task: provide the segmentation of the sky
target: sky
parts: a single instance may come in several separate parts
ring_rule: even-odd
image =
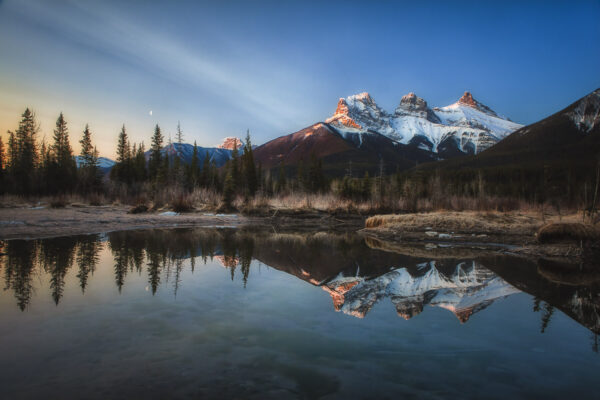
[[[41,125],[41,136],[50,141],[58,113],[64,112],[75,152],[85,124],[89,123],[95,143],[103,156],[114,157],[118,132],[124,123],[132,142],[149,144],[155,123],[160,125],[167,137],[173,136],[180,121],[185,141],[203,146],[217,146],[225,136],[244,137],[248,128],[256,145],[324,120],[334,112],[339,98],[367,91],[384,110],[393,111],[405,93],[414,92],[434,107],[453,103],[468,89],[476,99],[516,122],[527,124],[542,119],[600,87],[600,1],[536,2],[472,2],[330,1],[326,2],[292,1],[178,1],[0,0],[0,133],[6,141],[6,131],[16,129],[24,108],[33,108]]]

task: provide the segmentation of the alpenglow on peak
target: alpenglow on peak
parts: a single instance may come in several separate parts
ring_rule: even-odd
[[[391,114],[380,108],[370,95],[365,92],[339,99],[335,114],[325,121],[342,133],[346,131],[382,134],[399,143],[406,144],[437,153],[442,159],[463,153],[474,154],[486,149],[522,126],[499,115],[490,108],[474,99],[471,93],[466,91],[456,103],[440,108],[430,108],[424,99],[411,92],[402,97],[396,110]]]

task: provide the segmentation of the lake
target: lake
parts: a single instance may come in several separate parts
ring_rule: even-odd
[[[577,267],[565,274],[565,267],[547,260],[531,260],[503,255],[427,245],[390,246],[350,233],[316,232],[282,232],[218,228],[212,229],[161,229],[35,240],[0,241],[0,385],[3,399],[48,398],[52,399],[215,398],[297,399],[383,398],[597,398],[599,370],[598,337],[600,330],[600,275]]]

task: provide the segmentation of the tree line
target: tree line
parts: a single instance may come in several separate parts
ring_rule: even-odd
[[[351,161],[344,176],[335,178],[324,175],[322,161],[313,155],[292,166],[286,166],[283,160],[278,167],[265,170],[255,161],[249,130],[240,149],[235,147],[225,165],[218,167],[208,150],[202,155],[201,150],[194,141],[191,162],[184,162],[179,154],[183,140],[183,131],[178,123],[175,146],[170,140],[165,147],[165,137],[159,125],[154,127],[148,152],[144,143],[132,143],[124,125],[119,132],[116,145],[116,163],[107,176],[98,166],[99,154],[93,143],[91,130],[87,124],[80,137],[81,149],[76,161],[70,140],[68,125],[62,113],[58,116],[50,143],[40,137],[40,126],[33,112],[28,107],[23,113],[16,130],[8,132],[7,144],[0,139],[0,193],[32,196],[77,193],[84,195],[103,193],[130,202],[140,198],[153,199],[159,192],[190,193],[199,188],[207,189],[217,194],[225,208],[231,208],[236,197],[248,200],[259,194],[268,197],[291,193],[331,193],[350,201],[376,203],[375,207],[415,211],[423,207],[417,205],[426,199],[432,209],[456,209],[453,200],[459,197],[479,200],[478,207],[509,209],[519,208],[519,202],[538,204],[548,203],[557,207],[597,210],[600,194],[600,161],[595,165],[576,160],[560,160],[552,164],[537,165],[518,165],[461,169],[428,169],[398,170],[394,174],[384,175],[383,160],[375,177],[368,174],[354,176]],[[487,199],[500,197],[510,201],[486,205]]]
[[[321,161],[312,156],[306,168],[301,161],[295,178],[288,176],[289,172],[282,162],[278,174],[271,171],[263,171],[261,164],[255,162],[249,130],[241,148],[234,147],[229,158],[224,166],[218,167],[208,149],[202,157],[200,147],[194,142],[191,162],[185,163],[177,152],[182,148],[173,145],[170,138],[165,148],[165,137],[159,125],[155,126],[147,153],[144,142],[132,144],[124,124],[119,132],[116,145],[116,162],[106,178],[98,166],[99,154],[93,143],[91,130],[87,124],[79,141],[81,149],[76,160],[71,144],[67,122],[62,112],[57,119],[51,143],[39,138],[40,126],[33,112],[28,107],[22,115],[16,131],[8,131],[8,141],[6,147],[0,136],[0,192],[28,196],[79,193],[84,195],[103,192],[124,193],[132,197],[148,194],[166,188],[176,188],[180,190],[190,192],[197,188],[206,188],[222,194],[224,204],[229,206],[238,195],[248,199],[254,197],[259,191],[267,196],[293,189],[314,192],[327,190],[328,182],[323,173]],[[178,145],[183,143],[183,131],[178,123],[176,138]]]
[[[53,133],[52,141],[48,143],[43,139],[39,141],[40,126],[33,112],[28,107],[23,113],[17,129],[13,131],[8,131],[8,139],[6,148],[0,136],[0,193],[10,193],[28,196],[74,192],[96,192],[101,190],[102,179],[98,165],[98,151],[92,143],[92,134],[87,124],[82,134],[80,140],[81,148],[79,169],[72,150],[67,123],[62,113],[58,116]]]

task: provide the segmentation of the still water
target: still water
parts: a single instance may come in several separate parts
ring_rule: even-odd
[[[121,232],[40,240],[0,242],[0,397],[8,399],[35,398],[65,399],[206,398],[324,398],[598,398],[600,362],[598,335],[600,331],[600,275],[575,268],[565,274],[565,267],[544,260],[534,261],[462,250],[418,246],[394,247],[346,233],[272,233],[225,229],[178,229]]]

